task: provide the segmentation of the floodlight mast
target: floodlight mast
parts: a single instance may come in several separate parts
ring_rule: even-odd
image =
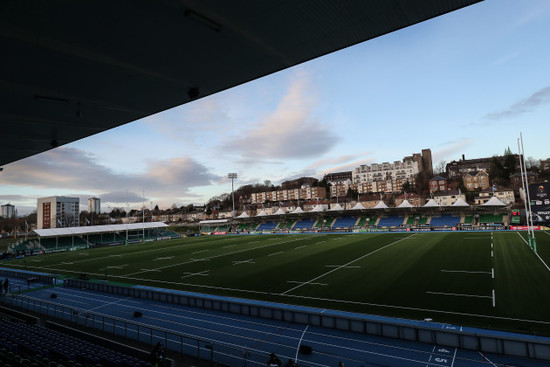
[[[236,216],[235,215],[235,209],[234,190],[234,180],[237,178],[238,174],[236,173],[228,173],[228,178],[231,179],[232,187],[232,217]]]

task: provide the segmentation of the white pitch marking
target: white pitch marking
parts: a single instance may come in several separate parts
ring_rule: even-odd
[[[491,272],[485,271],[475,271],[457,270],[441,270],[441,272],[454,273],[461,273],[478,274],[491,274]]]
[[[247,259],[249,260],[233,261],[232,260],[233,265],[237,265],[247,263],[255,264],[256,263],[252,260],[254,259]]]
[[[550,271],[550,268],[538,254],[539,253],[535,253],[535,254],[547,269]],[[519,232],[516,232],[525,243],[528,244],[528,243]]]
[[[493,243],[491,243],[491,248],[493,248]]]
[[[266,256],[272,256],[284,253],[284,251],[280,251],[278,252],[272,253]]]
[[[168,256],[166,257],[159,257],[154,259],[153,261],[165,260],[169,260],[175,257],[173,256]]]
[[[495,291],[493,288],[492,293],[492,306],[495,307],[496,299],[495,295]]]
[[[454,293],[440,292],[426,291],[426,293],[430,294],[439,295],[456,296],[463,297],[482,298],[493,298],[490,296],[475,295],[463,294]]]
[[[193,258],[189,259],[194,262],[204,261],[208,261],[211,259],[207,258],[202,258],[198,259]]]
[[[180,278],[185,278],[191,276],[209,276],[209,273],[208,275],[209,270],[205,270],[201,272],[186,272],[182,273],[185,274]]]
[[[308,245],[301,245],[303,246],[299,246],[295,248],[294,249],[294,250],[306,247]]]
[[[231,245],[224,246],[221,248],[229,248],[237,246],[238,245],[235,244]]]
[[[492,279],[494,279],[494,269],[493,267],[491,272],[492,276]]]
[[[61,264],[67,265],[71,265],[75,263],[73,262],[61,262]]]
[[[342,267],[349,265],[373,254],[384,249],[402,241],[410,238],[416,235],[412,233],[412,235],[405,237],[399,239],[387,245],[381,247],[368,253],[353,260],[337,268],[335,268],[320,275],[310,280],[309,282],[312,282],[325,276],[333,272],[338,270]],[[279,294],[281,295],[285,295],[294,290],[308,283],[308,282],[305,283],[301,285],[298,285]]]
[[[315,283],[311,282],[313,283],[307,283],[309,285],[315,285],[326,286],[329,284],[323,283]],[[307,282],[293,281],[286,281],[287,283],[302,284],[303,284]]]
[[[491,257],[495,256],[494,255],[493,251],[491,251]]]
[[[109,255],[109,257],[120,257],[123,255],[119,254],[112,254],[114,255]]]
[[[122,269],[130,264],[121,264],[123,265],[119,265],[107,266],[104,268],[108,269]]]
[[[349,265],[345,266],[339,265],[325,265],[325,267],[332,268],[337,268],[339,267],[345,269],[343,268],[352,269],[357,269],[362,267],[360,266],[355,266]]]
[[[159,269],[139,269],[146,272],[161,272],[161,270]]]
[[[88,256],[90,255],[86,252],[82,252],[84,253],[79,253],[80,256]]]
[[[206,252],[210,251],[207,249],[203,250],[201,250],[193,252],[191,253],[194,254]]]

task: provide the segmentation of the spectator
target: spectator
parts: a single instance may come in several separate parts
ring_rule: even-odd
[[[165,353],[162,343],[158,342],[155,346],[150,355],[150,362],[153,367],[159,367],[164,365]]]
[[[281,367],[281,362],[279,358],[273,353],[271,353],[268,361],[267,364],[268,367]]]
[[[9,285],[9,279],[7,278],[6,277],[3,283],[3,293],[4,295],[8,293]]]

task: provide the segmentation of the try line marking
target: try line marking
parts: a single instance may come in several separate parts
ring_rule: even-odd
[[[312,279],[287,290],[279,295],[284,295],[305,285],[315,281],[333,272],[346,267],[353,263],[384,249],[406,239],[410,238],[416,234],[412,234],[412,235],[402,238],[382,247],[372,251],[366,254],[347,263],[337,267],[316,277]]]
[[[442,292],[426,291],[426,293],[431,294],[437,295],[456,296],[464,297],[483,298],[488,298],[490,299],[494,297],[489,296],[476,295],[464,294],[454,293]]]
[[[441,270],[441,272],[454,273],[460,273],[477,274],[491,274],[491,272],[487,271],[475,271],[457,270]]]
[[[535,254],[547,269],[549,272],[550,270],[550,268],[538,254],[539,253],[534,252]],[[516,232],[521,239],[527,244],[529,244],[528,243],[522,235],[517,231]]]

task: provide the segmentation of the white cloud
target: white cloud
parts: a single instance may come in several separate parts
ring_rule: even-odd
[[[303,73],[297,73],[294,77],[286,94],[273,111],[262,118],[249,130],[234,132],[233,137],[225,141],[220,148],[224,153],[239,153],[243,159],[290,159],[316,157],[327,152],[341,139],[315,116],[314,109],[316,100],[307,75]]]

